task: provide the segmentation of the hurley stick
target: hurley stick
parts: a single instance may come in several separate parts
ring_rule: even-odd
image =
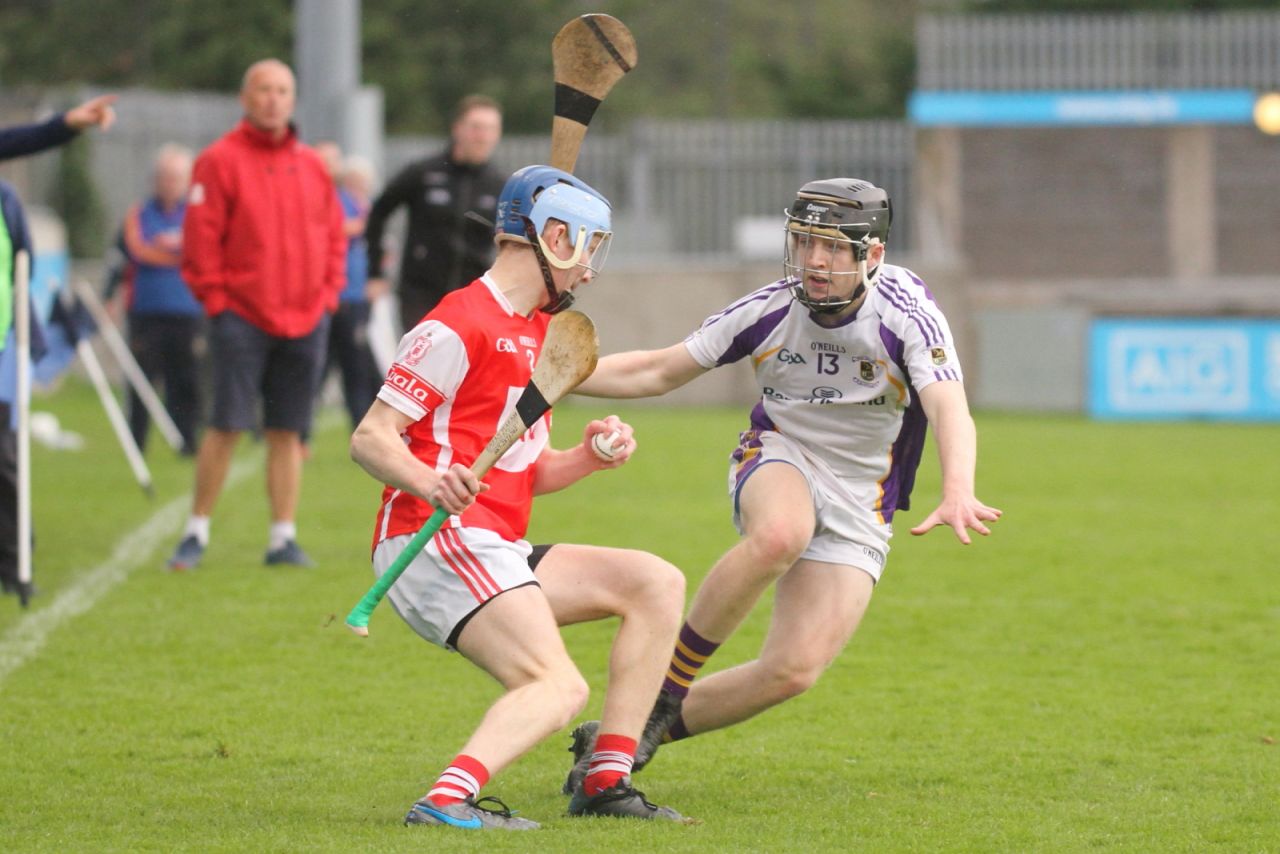
[[[563,27],[553,39],[552,50],[555,86],[555,115],[553,121],[550,165],[572,174],[589,124],[597,108],[617,81],[637,64],[638,58],[635,41],[627,27],[615,18],[605,14],[586,14],[572,20]]]

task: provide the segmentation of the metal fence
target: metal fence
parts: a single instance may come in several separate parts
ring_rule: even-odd
[[[909,217],[914,153],[913,131],[907,123],[892,121],[740,121],[638,120],[619,134],[589,132],[575,172],[606,194],[615,205],[616,235],[611,252],[612,263],[680,261],[721,262],[747,257],[778,257],[781,249],[781,214],[800,185],[816,178],[850,176],[868,179],[888,189],[898,215],[891,240],[896,251],[912,248],[912,224]],[[105,208],[108,226],[114,230],[128,206],[148,193],[153,154],[162,143],[178,142],[197,151],[230,129],[241,116],[237,98],[228,95],[130,90],[120,93],[118,123],[107,133],[91,133],[93,176]],[[530,163],[545,162],[550,152],[549,136],[506,136],[494,157],[499,166],[511,170]],[[387,139],[382,174],[384,182],[408,162],[442,149],[443,139],[427,137]],[[47,201],[53,193],[51,169],[33,181],[34,195]]]
[[[910,209],[914,152],[913,132],[907,123],[888,121],[712,121],[640,120],[622,134],[588,134],[575,172],[614,201],[617,227],[611,257],[624,263],[667,258],[717,262],[742,257],[775,257],[781,252],[781,215],[801,184],[822,177],[853,176],[870,180],[888,189],[899,214],[891,239],[896,250],[911,248],[911,222],[901,214]],[[551,149],[548,136],[507,136],[494,157],[503,167],[511,169],[546,160]],[[441,149],[441,139],[388,139],[386,154],[389,175],[411,160]]]
[[[1268,89],[1280,87],[1280,13],[1243,11],[1211,14],[1137,14],[923,15],[916,26],[918,88],[926,90],[1146,89],[1151,88],[1241,88]]]
[[[112,226],[118,224],[129,206],[150,193],[153,158],[158,148],[167,143],[182,144],[196,153],[234,126],[241,116],[241,108],[236,97],[209,93],[168,93],[128,90],[120,93],[117,109],[120,120],[108,133],[92,133],[92,166],[97,186]]]

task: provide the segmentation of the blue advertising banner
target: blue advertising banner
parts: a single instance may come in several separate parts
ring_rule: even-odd
[[[1132,126],[1206,124],[1252,124],[1256,93],[1245,89],[1212,90],[988,92],[982,91],[916,91],[908,99],[908,116],[918,126]]]
[[[1165,419],[1196,418],[1232,420],[1280,420],[1280,319],[1187,319],[1111,318],[1094,320],[1090,333],[1089,414],[1104,419]]]

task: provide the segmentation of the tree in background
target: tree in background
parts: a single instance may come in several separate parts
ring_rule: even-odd
[[[1218,12],[1251,9],[1276,10],[1277,0],[921,0],[922,11],[945,11],[987,13],[1031,13],[1044,14],[1067,13],[1122,13],[1145,12],[1186,13],[1191,12]]]
[[[384,89],[389,132],[445,134],[452,105],[464,94],[482,91],[503,103],[509,133],[546,133],[552,93],[549,39],[569,18],[592,10],[616,15],[632,29],[640,49],[640,68],[610,96],[610,107],[597,118],[606,128],[638,117],[695,118],[897,118],[914,83],[914,16],[921,12],[988,13],[1217,12],[1235,9],[1276,8],[1277,0],[923,0],[889,3],[872,0],[808,0],[799,4],[770,0],[705,0],[677,4],[635,0],[542,0],[515,4],[509,0],[362,0],[363,81]],[[0,81],[4,84],[126,86],[235,92],[249,63],[269,55],[292,60],[293,4],[285,0],[55,0],[5,0],[0,6]]]
[[[290,58],[293,38],[291,4],[285,0],[219,0],[215,3],[202,0],[5,0],[0,5],[0,83],[7,85],[22,83],[50,86],[85,84],[101,87],[143,86],[161,89],[237,90],[245,68],[256,59],[271,56]]]
[[[510,0],[364,0],[362,6],[363,78],[386,92],[387,128],[394,133],[445,133],[451,108],[466,92],[484,92],[502,101],[509,133],[545,133],[553,95],[549,43],[557,29],[575,15],[594,10],[616,15],[631,28],[641,49],[639,71],[611,95],[610,108],[598,118],[604,125],[625,123],[636,117],[900,117],[913,65],[911,3],[884,4],[866,0],[811,0],[802,4],[779,4],[771,0],[710,0],[673,6],[641,0],[548,0],[523,4],[515,15]],[[4,84],[126,86],[235,91],[245,66],[266,55],[292,59],[292,3],[255,0],[114,0],[6,0],[0,8],[0,79]]]
[[[56,208],[67,229],[68,249],[72,257],[81,258],[100,257],[104,249],[105,215],[100,196],[92,179],[90,167],[90,154],[91,138],[82,135],[64,146],[59,154],[55,194]]]

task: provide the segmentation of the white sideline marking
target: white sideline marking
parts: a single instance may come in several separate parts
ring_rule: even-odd
[[[100,599],[125,579],[148,558],[164,540],[171,538],[189,510],[192,498],[189,493],[167,503],[140,526],[119,539],[111,556],[105,561],[82,575],[56,596],[51,605],[22,617],[0,638],[0,685],[13,672],[40,653],[51,634],[68,621],[94,607]],[[223,489],[224,493],[252,473],[263,469],[262,453],[256,453],[252,457],[233,464]]]

